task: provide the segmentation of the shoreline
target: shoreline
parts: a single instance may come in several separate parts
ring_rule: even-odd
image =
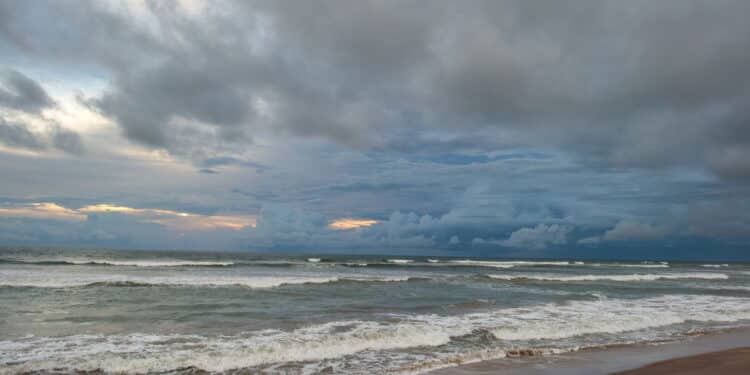
[[[750,373],[750,346],[741,348],[731,349],[672,359],[653,363],[636,369],[618,372],[611,375],[644,375],[677,374],[701,375],[705,374],[742,375]]]
[[[679,340],[660,343],[642,343],[612,346],[608,347],[583,349],[579,351],[533,357],[509,357],[464,364],[454,367],[448,367],[434,370],[426,373],[432,375],[487,375],[500,373],[514,375],[575,375],[579,374],[646,375],[662,373],[669,373],[670,369],[674,369],[672,373],[681,373],[680,369],[687,363],[691,363],[694,370],[703,372],[690,372],[694,375],[716,373],[717,363],[727,363],[733,366],[744,366],[738,363],[740,357],[748,357],[744,365],[750,366],[750,327],[742,327],[683,338]],[[699,369],[701,363],[711,363],[713,367]],[[724,373],[733,374],[730,369]],[[747,369],[740,373],[750,373]]]

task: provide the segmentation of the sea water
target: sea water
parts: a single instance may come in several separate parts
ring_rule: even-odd
[[[750,325],[750,265],[738,263],[632,262],[564,260],[525,260],[389,256],[267,255],[240,253],[207,253],[83,250],[0,249],[0,373],[42,372],[61,373],[92,371],[107,373],[183,373],[222,372],[302,374],[333,373],[350,374],[417,373],[468,362],[526,353],[543,354],[620,344],[672,340],[698,333]]]

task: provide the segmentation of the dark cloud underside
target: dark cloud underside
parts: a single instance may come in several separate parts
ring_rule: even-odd
[[[749,229],[746,210],[750,193],[750,2],[729,0],[535,1],[246,1],[216,0],[194,10],[176,1],[113,2],[95,1],[0,1],[0,44],[32,60],[84,70],[95,66],[106,78],[103,90],[79,94],[80,102],[113,122],[121,138],[150,151],[156,150],[186,164],[195,179],[158,196],[173,205],[189,205],[198,190],[213,209],[241,206],[259,217],[259,227],[244,238],[269,247],[299,243],[324,246],[337,237],[350,244],[389,244],[395,246],[500,246],[538,250],[672,237],[741,238]],[[41,84],[17,69],[4,71],[0,87],[0,141],[3,146],[38,151],[53,149],[83,155],[83,137],[43,116],[57,105]],[[381,222],[354,234],[331,233],[327,228],[330,218],[375,218]],[[46,124],[44,131],[27,126],[24,115]]]
[[[107,93],[95,101],[104,113],[117,120],[126,136],[145,145],[185,153],[207,154],[232,142],[248,144],[253,134],[264,131],[321,137],[355,148],[393,149],[403,147],[404,129],[461,140],[469,128],[486,132],[492,145],[525,144],[560,147],[579,153],[585,160],[613,165],[652,167],[685,166],[705,168],[729,179],[745,180],[750,165],[747,111],[750,101],[750,27],[745,18],[750,9],[746,1],[670,1],[658,2],[580,1],[569,3],[540,1],[438,2],[425,3],[320,1],[307,3],[262,1],[258,2],[219,2],[198,15],[187,14],[164,2],[146,2],[150,19],[139,20],[126,13],[117,13],[100,4],[54,2],[48,5],[60,15],[51,24],[30,32],[31,23],[14,20],[3,28],[7,38],[36,53],[75,60],[89,38],[102,35],[81,58],[94,59],[111,69],[115,77]],[[13,10],[21,20],[34,18],[42,7],[29,5]],[[213,140],[200,146],[186,140],[191,134]],[[53,30],[84,39],[53,37]],[[155,33],[140,25],[155,20]],[[465,147],[488,145],[458,142]]]

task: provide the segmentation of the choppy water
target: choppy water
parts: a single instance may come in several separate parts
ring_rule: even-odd
[[[11,250],[0,250],[0,373],[90,371],[156,373],[230,372],[303,374],[328,373],[418,373],[467,361],[503,357],[514,350],[527,349],[556,352],[606,345],[674,339],[697,332],[750,325],[750,265],[711,263],[494,260],[403,257],[318,256],[265,256],[241,254],[162,253],[133,251]]]

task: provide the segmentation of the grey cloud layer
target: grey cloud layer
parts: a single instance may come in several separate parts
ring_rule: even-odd
[[[27,112],[38,113],[44,108],[53,106],[54,102],[45,91],[41,85],[18,71],[12,70],[7,70],[1,73],[2,81],[2,86],[0,86],[0,106],[10,108]]]
[[[0,75],[2,86],[0,86],[0,143],[10,147],[39,151],[52,147],[73,154],[80,154],[85,150],[79,133],[61,127],[54,123],[48,123],[44,132],[40,133],[30,130],[28,125],[19,120],[5,119],[7,110],[15,111],[39,118],[44,119],[41,112],[45,109],[52,108],[56,105],[54,101],[40,84],[19,71],[8,69]]]
[[[0,117],[0,143],[11,147],[39,151],[48,149],[50,147],[73,154],[79,154],[83,153],[84,149],[83,143],[79,134],[56,125],[51,125],[44,133],[32,132],[24,125],[7,121]]]
[[[187,210],[241,209],[259,215],[259,227],[242,233],[238,243],[294,247],[403,246],[464,248],[475,238],[478,246],[545,250],[583,244],[603,246],[635,240],[658,241],[667,237],[747,238],[750,165],[750,2],[744,1],[475,1],[469,2],[327,1],[214,1],[196,13],[169,1],[148,1],[134,5],[98,1],[0,2],[0,42],[36,60],[104,71],[108,81],[102,93],[83,93],[80,101],[114,121],[126,138],[148,148],[165,150],[203,172],[194,176],[148,166],[150,178],[140,178],[136,170],[114,180],[115,172],[140,169],[135,162],[116,161],[100,170],[89,168],[75,177],[105,176],[94,188],[106,199],[155,200]],[[81,153],[81,136],[50,124],[48,132],[36,132],[17,120],[3,117],[0,123],[0,142],[7,146],[37,150],[52,148]],[[5,76],[0,93],[0,107],[38,117],[54,103],[41,85],[15,70]],[[327,221],[339,217],[374,218],[382,223],[355,233],[327,230]],[[45,180],[45,168],[32,178],[57,186],[76,186],[72,177],[60,183]],[[158,227],[148,226],[144,238],[158,238]],[[91,227],[78,223],[82,237]],[[207,199],[197,208],[196,195]]]
[[[442,147],[479,148],[518,143],[567,148],[593,163],[645,167],[684,166],[707,169],[727,179],[747,180],[750,143],[747,110],[750,104],[750,27],[745,18],[750,6],[746,1],[670,1],[658,2],[580,1],[569,3],[537,1],[441,2],[422,3],[321,1],[308,3],[219,1],[195,16],[163,2],[147,2],[146,13],[131,14],[100,3],[5,4],[4,12],[16,15],[2,30],[8,40],[29,51],[63,58],[92,60],[113,71],[114,81],[103,97],[93,99],[100,109],[118,122],[127,137],[147,145],[195,157],[211,157],[229,148],[249,145],[254,134],[265,132],[323,137],[349,147],[383,149],[418,148],[432,139],[442,139]],[[47,6],[61,16],[43,28],[34,27],[33,22]],[[52,31],[83,37],[63,39]]]

